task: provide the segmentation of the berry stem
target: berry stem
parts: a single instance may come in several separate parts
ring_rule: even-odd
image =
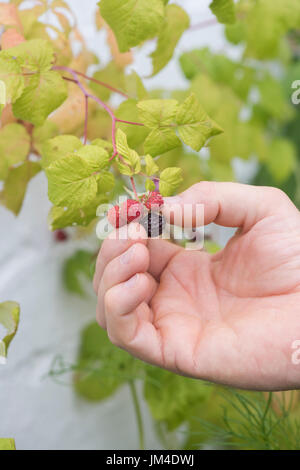
[[[136,199],[139,200],[138,194],[137,193],[135,184],[134,179],[133,177],[130,177],[131,184],[133,189],[134,194]]]

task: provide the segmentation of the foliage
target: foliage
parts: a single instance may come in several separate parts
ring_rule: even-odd
[[[4,338],[0,340],[0,360],[6,357],[8,348],[10,343],[15,335],[16,334],[19,322],[19,318],[20,308],[18,304],[14,302],[7,301],[7,302],[0,303],[0,325],[4,327],[6,331],[6,334]]]
[[[16,450],[15,446],[15,442],[14,439],[8,438],[0,438],[0,450]]]
[[[283,393],[279,396],[274,396],[270,392],[267,398],[263,393],[257,392],[248,393],[232,390],[222,390],[221,394],[223,401],[223,416],[220,424],[216,424],[210,423],[202,419],[198,419],[198,423],[204,433],[206,438],[208,438],[217,445],[223,447],[240,448],[250,450],[300,450],[300,423],[299,416],[292,410],[293,402],[292,397],[287,401]],[[233,410],[230,417],[228,410]]]

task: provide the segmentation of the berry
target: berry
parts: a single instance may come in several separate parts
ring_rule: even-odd
[[[144,197],[143,201],[145,205],[148,210],[160,210],[164,203],[163,197],[161,195],[159,191],[153,191],[149,193],[148,197]]]
[[[152,211],[147,214],[140,222],[140,223],[145,229],[149,238],[152,238],[160,236],[162,234],[166,224],[165,218],[160,214]]]
[[[124,224],[120,217],[120,207],[117,205],[116,205],[108,211],[107,217],[109,222],[113,227],[118,228],[126,223],[124,221]]]
[[[59,242],[63,242],[67,240],[69,238],[67,233],[63,230],[58,230],[54,232],[55,241]]]
[[[126,221],[125,223],[129,224],[131,222],[138,219],[143,216],[144,212],[144,210],[143,206],[139,201],[131,199],[129,199],[123,203],[120,210],[120,217],[121,219]]]

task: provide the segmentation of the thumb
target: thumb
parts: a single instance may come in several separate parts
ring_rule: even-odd
[[[206,225],[213,222],[219,225],[230,227],[241,227],[245,230],[247,230],[260,220],[270,215],[282,214],[285,218],[289,214],[299,214],[297,209],[285,193],[276,188],[258,186],[258,187],[245,184],[226,182],[214,182],[204,181],[191,186],[189,189],[177,196],[164,199],[163,215],[169,223],[187,227],[193,227],[201,225]]]

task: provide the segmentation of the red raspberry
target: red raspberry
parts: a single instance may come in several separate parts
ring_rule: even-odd
[[[144,203],[146,207],[148,210],[152,210],[156,209],[158,210],[163,206],[164,202],[163,198],[159,192],[157,191],[153,191],[149,193],[148,197],[144,199]]]
[[[126,223],[122,221],[120,215],[120,207],[117,205],[116,205],[108,211],[107,217],[109,222],[113,227],[118,228],[121,226],[125,224]]]
[[[131,199],[129,199],[123,203],[120,210],[120,215],[121,219],[126,221],[125,223],[129,224],[131,222],[139,218],[144,215],[144,210],[143,206],[139,201]]]
[[[55,241],[58,242],[63,242],[68,240],[68,234],[63,230],[58,230],[54,232]]]

